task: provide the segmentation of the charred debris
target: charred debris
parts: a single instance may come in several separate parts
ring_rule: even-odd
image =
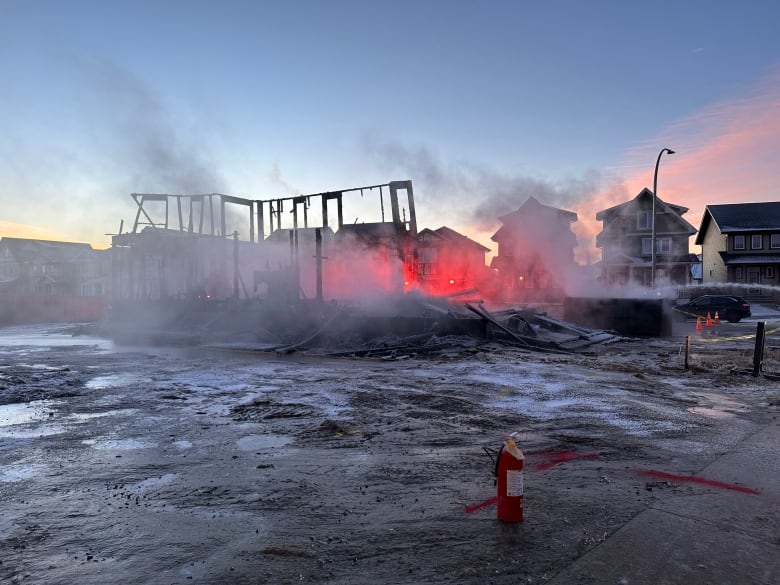
[[[544,310],[522,307],[488,309],[479,292],[480,273],[473,270],[458,276],[456,289],[445,295],[434,294],[429,277],[421,272],[412,181],[393,181],[385,184],[259,201],[214,193],[194,195],[132,194],[137,210],[131,229],[112,236],[112,299],[107,331],[116,342],[134,344],[195,345],[281,353],[304,352],[333,356],[397,358],[497,343],[530,351],[568,352],[619,340],[617,333],[582,327],[548,316]],[[344,198],[357,195],[363,205],[370,196],[380,205],[378,221],[344,223]]]

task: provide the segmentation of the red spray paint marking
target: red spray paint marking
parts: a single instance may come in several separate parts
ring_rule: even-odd
[[[468,515],[476,511],[496,504],[498,499],[496,495],[478,504],[473,505],[465,507],[465,511]]]
[[[703,477],[679,475],[656,470],[638,470],[638,473],[657,478],[675,481],[684,481],[698,483],[714,487],[731,490],[754,495],[760,495],[760,492],[751,488],[704,478]]]
[[[543,460],[534,464],[532,469],[539,470],[545,470],[569,461],[576,459],[596,459],[599,457],[598,453],[587,453],[565,452],[548,452],[529,454],[532,458],[541,457]]]

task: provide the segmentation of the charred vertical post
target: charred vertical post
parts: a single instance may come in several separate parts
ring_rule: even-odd
[[[329,197],[326,193],[326,195],[321,196],[322,220],[322,224],[324,228],[328,228],[328,205]]]
[[[322,252],[322,233],[321,228],[315,228],[315,247],[316,269],[316,297],[317,301],[322,302],[323,300],[323,282],[322,259],[323,261]]]
[[[343,193],[337,193],[336,196],[337,204],[338,224],[338,228],[340,229],[344,226],[343,217],[343,201],[342,203]]]
[[[208,195],[209,201],[210,226],[210,235],[215,235],[214,224],[214,216],[213,199],[213,195]]]
[[[254,201],[257,207],[257,211],[258,239],[259,243],[263,242],[265,238],[264,225],[264,218],[263,201]]]
[[[220,195],[220,231],[219,235],[223,237],[227,235],[226,230],[226,205],[225,198]]]
[[[757,376],[760,374],[763,359],[765,342],[765,334],[766,322],[758,322],[757,326],[754,352],[752,376]]]
[[[178,195],[176,197],[177,201],[177,205],[179,224],[179,231],[184,231],[184,226],[181,201],[181,197],[182,196]]]
[[[234,270],[233,285],[233,296],[237,301],[239,298],[239,246],[238,231],[233,231],[233,266]]]

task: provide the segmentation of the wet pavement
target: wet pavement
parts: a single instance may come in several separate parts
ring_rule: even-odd
[[[750,339],[695,343],[690,371],[683,371],[680,340],[635,340],[581,355],[530,354],[487,344],[419,359],[392,361],[329,359],[244,352],[121,347],[94,337],[73,337],[61,328],[40,326],[0,329],[0,542],[0,583],[348,583],[778,583],[778,385],[728,372],[750,357]],[[513,526],[496,521],[494,506],[477,506],[494,496],[492,464],[482,448],[497,448],[506,432],[519,431],[526,456],[526,521]]]

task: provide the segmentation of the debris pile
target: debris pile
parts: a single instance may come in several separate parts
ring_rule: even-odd
[[[530,308],[507,308],[490,312],[482,302],[461,302],[418,294],[404,294],[373,301],[369,304],[300,303],[282,310],[254,303],[235,302],[218,305],[194,304],[180,305],[165,318],[158,311],[153,323],[146,322],[141,328],[137,319],[115,320],[111,326],[112,336],[117,342],[165,345],[197,345],[218,348],[289,354],[295,352],[334,357],[363,357],[398,359],[453,350],[474,352],[479,345],[496,344],[527,351],[556,353],[577,351],[596,345],[618,341],[623,338],[611,331],[589,329],[550,317],[545,312]]]

